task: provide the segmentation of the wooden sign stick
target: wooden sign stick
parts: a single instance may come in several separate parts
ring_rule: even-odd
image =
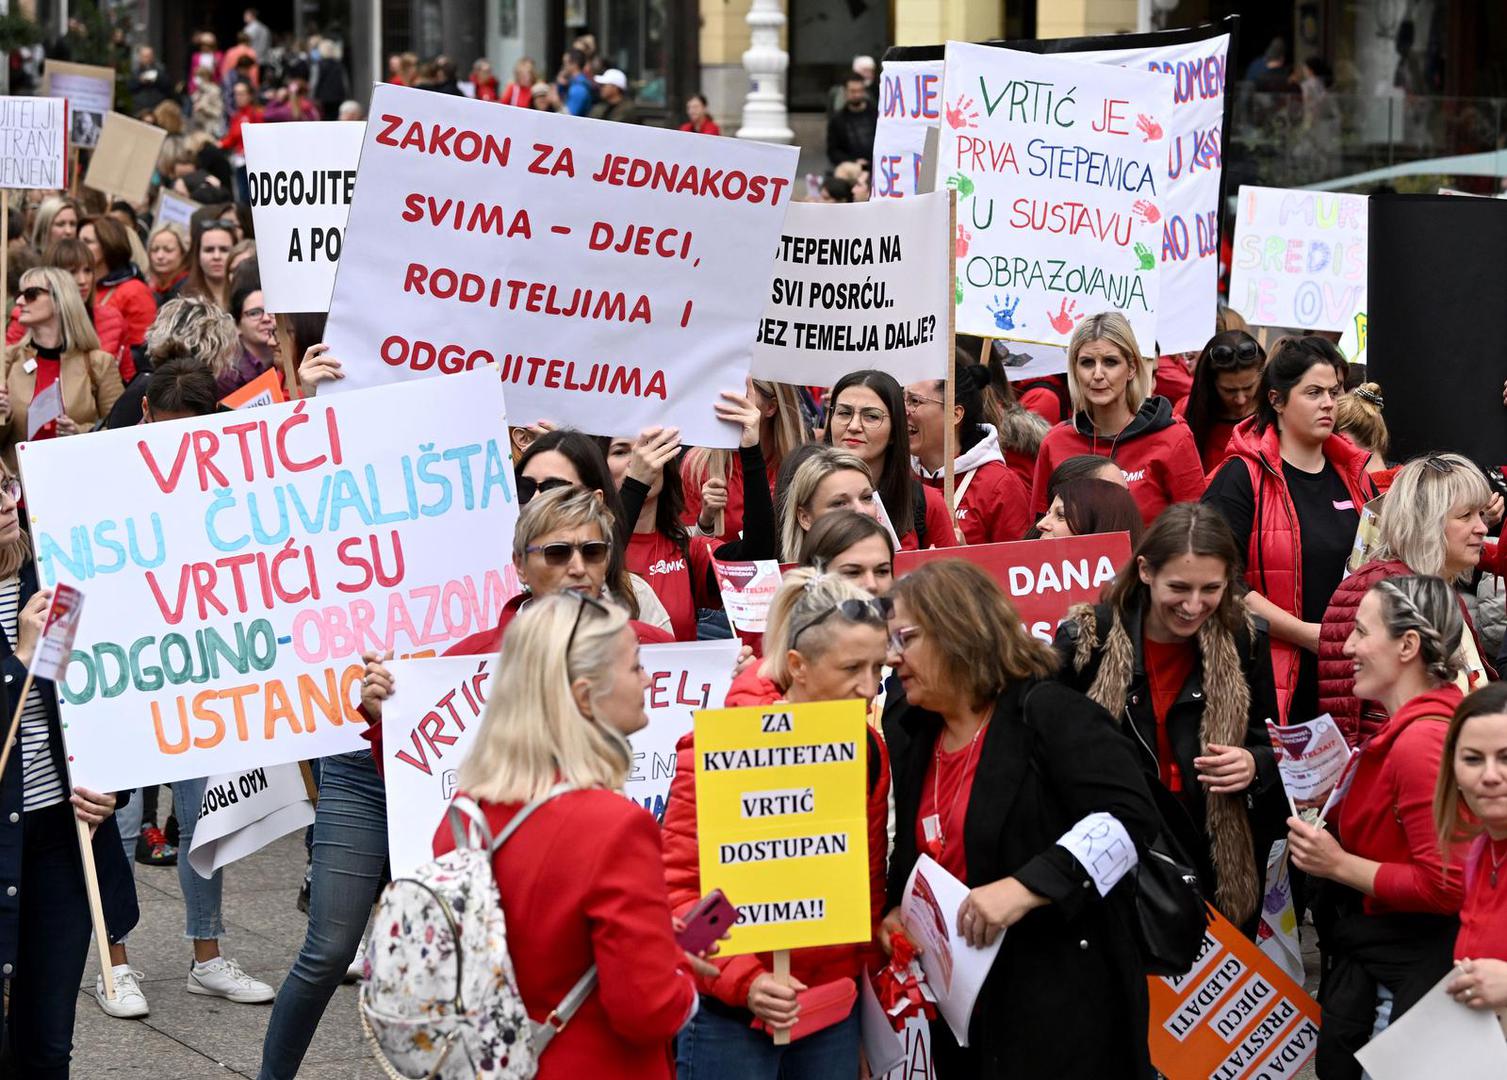
[[[790,957],[789,950],[776,950],[773,954],[774,971],[773,972],[775,979],[783,984],[788,984],[790,977]],[[773,1035],[773,1044],[782,1046],[790,1044],[790,1029],[777,1030]]]
[[[949,230],[948,235],[950,278],[948,316],[948,339],[952,346],[948,355],[944,394],[944,500],[955,535],[957,531],[956,509],[954,505],[955,483],[955,426],[953,418],[955,405],[956,293],[956,260],[954,247],[957,230],[956,218],[957,194],[955,190],[949,190]]]

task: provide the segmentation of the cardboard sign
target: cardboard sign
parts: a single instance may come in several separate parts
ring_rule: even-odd
[[[829,386],[856,368],[877,368],[894,376],[901,384],[947,377],[952,350],[947,319],[949,297],[949,195],[944,192],[916,196],[903,201],[879,200],[848,205],[797,203],[788,208],[769,295],[753,354],[752,376],[781,382]]]
[[[1186,976],[1148,979],[1151,1002],[1149,1036],[1152,1063],[1167,1080],[1254,1080],[1259,1077],[1297,1076],[1316,1050],[1319,1028],[1319,1006],[1283,970],[1210,906],[1211,920],[1198,958]]]
[[[67,101],[70,115],[69,142],[78,147],[93,148],[98,143],[106,114],[112,110],[116,76],[113,68],[46,59],[41,93],[46,96],[63,98]]]
[[[187,855],[191,867],[200,877],[210,879],[217,870],[257,851],[281,837],[312,824],[315,815],[299,762],[290,763],[208,778],[192,845]]]
[[[1368,196],[1241,185],[1229,287],[1230,305],[1253,324],[1342,332],[1352,327],[1355,316],[1367,308]]]
[[[1267,726],[1284,788],[1298,810],[1322,807],[1345,770],[1352,752],[1330,714],[1326,713],[1310,721],[1279,726],[1268,719]]]
[[[879,112],[871,165],[871,198],[898,199],[922,192],[922,167],[927,131],[936,127],[941,118],[941,99],[944,64],[939,60],[885,61],[881,70]]]
[[[926,980],[937,1000],[938,1008],[960,1046],[968,1046],[968,1030],[976,999],[1004,940],[1003,932],[991,945],[977,949],[957,932],[957,914],[970,889],[925,853],[919,857],[908,880],[900,908],[907,936],[919,946]]]
[[[1128,533],[1113,533],[997,544],[975,545],[895,553],[894,572],[899,578],[922,565],[939,559],[960,558],[978,565],[1002,586],[1028,631],[1041,640],[1051,643],[1059,623],[1076,603],[1096,603],[1104,586],[1113,580],[1118,571],[1130,558],[1131,548]]]
[[[258,242],[258,261],[267,311],[276,312],[323,312],[329,310],[365,129],[364,122],[297,122],[243,126],[251,209]]]
[[[224,398],[218,404],[230,410],[258,407],[287,401],[278,372],[275,368],[266,371]]]
[[[36,678],[51,680],[59,679],[67,665],[77,633],[83,602],[83,595],[78,589],[60,583],[54,589],[31,669]]]
[[[103,792],[254,768],[361,748],[364,722],[354,709],[363,651],[441,651],[455,640],[495,626],[506,596],[504,576],[516,513],[501,391],[494,372],[480,371],[453,379],[263,407],[246,416],[233,412],[21,445],[18,451],[41,584],[73,584],[92,592],[69,666],[58,685],[74,782]],[[78,499],[78,476],[90,476],[89,498]]]
[[[325,340],[345,366],[331,392],[445,374],[496,361],[513,413],[608,436],[633,433],[673,416],[687,445],[736,447],[737,430],[713,415],[721,391],[743,389],[796,162],[798,149],[536,112],[382,83],[375,88]]]
[[[700,882],[704,893],[720,888],[739,911],[737,922],[718,952],[722,956],[869,941],[872,937],[867,833],[866,704],[860,700],[698,711],[694,718]]]
[[[84,185],[111,197],[136,202],[144,200],[148,194],[162,144],[168,134],[164,129],[135,120],[117,112],[106,112],[104,116],[101,134],[85,174]]]
[[[68,129],[67,103],[61,98],[0,96],[0,189],[28,189],[59,190],[67,185]]]
[[[161,188],[159,192],[153,218],[153,229],[164,223],[173,223],[182,227],[187,234],[191,235],[192,214],[201,208],[201,204],[177,193],[168,188]]]
[[[1081,317],[1113,309],[1127,316],[1140,343],[1155,343],[1159,277],[1157,269],[1165,178],[1161,170],[1173,84],[1160,74],[948,42],[937,178],[957,192],[957,332],[1065,345]]]
[[[394,693],[383,709],[383,739],[391,873],[398,878],[432,858],[432,840],[457,789],[456,772],[478,731],[490,688],[494,655],[393,660]],[[691,728],[691,711],[725,699],[738,649],[736,641],[644,645],[639,656],[652,681],[644,697],[648,726],[630,737],[635,759],[623,793],[661,819],[676,765],[675,743]]]

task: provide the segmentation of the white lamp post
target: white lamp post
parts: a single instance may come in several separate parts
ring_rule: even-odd
[[[795,135],[788,124],[783,86],[789,55],[780,48],[780,29],[786,22],[781,0],[754,0],[746,20],[751,29],[751,46],[742,56],[744,66],[754,83],[745,101],[742,126],[737,133],[738,138],[778,143],[791,143]]]

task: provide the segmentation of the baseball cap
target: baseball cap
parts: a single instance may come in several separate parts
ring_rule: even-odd
[[[601,85],[611,85],[625,91],[627,90],[627,80],[625,75],[620,69],[609,69],[601,75],[596,77],[595,82]]]

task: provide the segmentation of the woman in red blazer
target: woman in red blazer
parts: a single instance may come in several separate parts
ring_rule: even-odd
[[[619,794],[634,761],[627,736],[647,726],[643,695],[649,681],[639,661],[639,643],[623,612],[577,593],[536,601],[509,626],[492,695],[475,744],[459,768],[458,788],[479,802],[496,836],[522,807],[563,781],[576,789],[544,804],[493,857],[493,868],[509,932],[509,948],[521,996],[532,1019],[543,1023],[593,963],[598,971],[598,986],[540,1057],[538,1079],[583,1077],[646,1080],[673,1077],[669,1044],[697,1009],[690,959],[676,945],[661,867],[660,835],[652,815]],[[448,824],[435,833],[436,856],[455,847]]]
[[[133,260],[132,250],[125,227],[109,215],[99,215],[86,220],[80,228],[79,238],[95,257],[96,290],[94,300],[95,308],[114,308],[124,317],[126,325],[125,344],[133,346],[143,343],[147,330],[155,319],[157,311],[156,300]]]

